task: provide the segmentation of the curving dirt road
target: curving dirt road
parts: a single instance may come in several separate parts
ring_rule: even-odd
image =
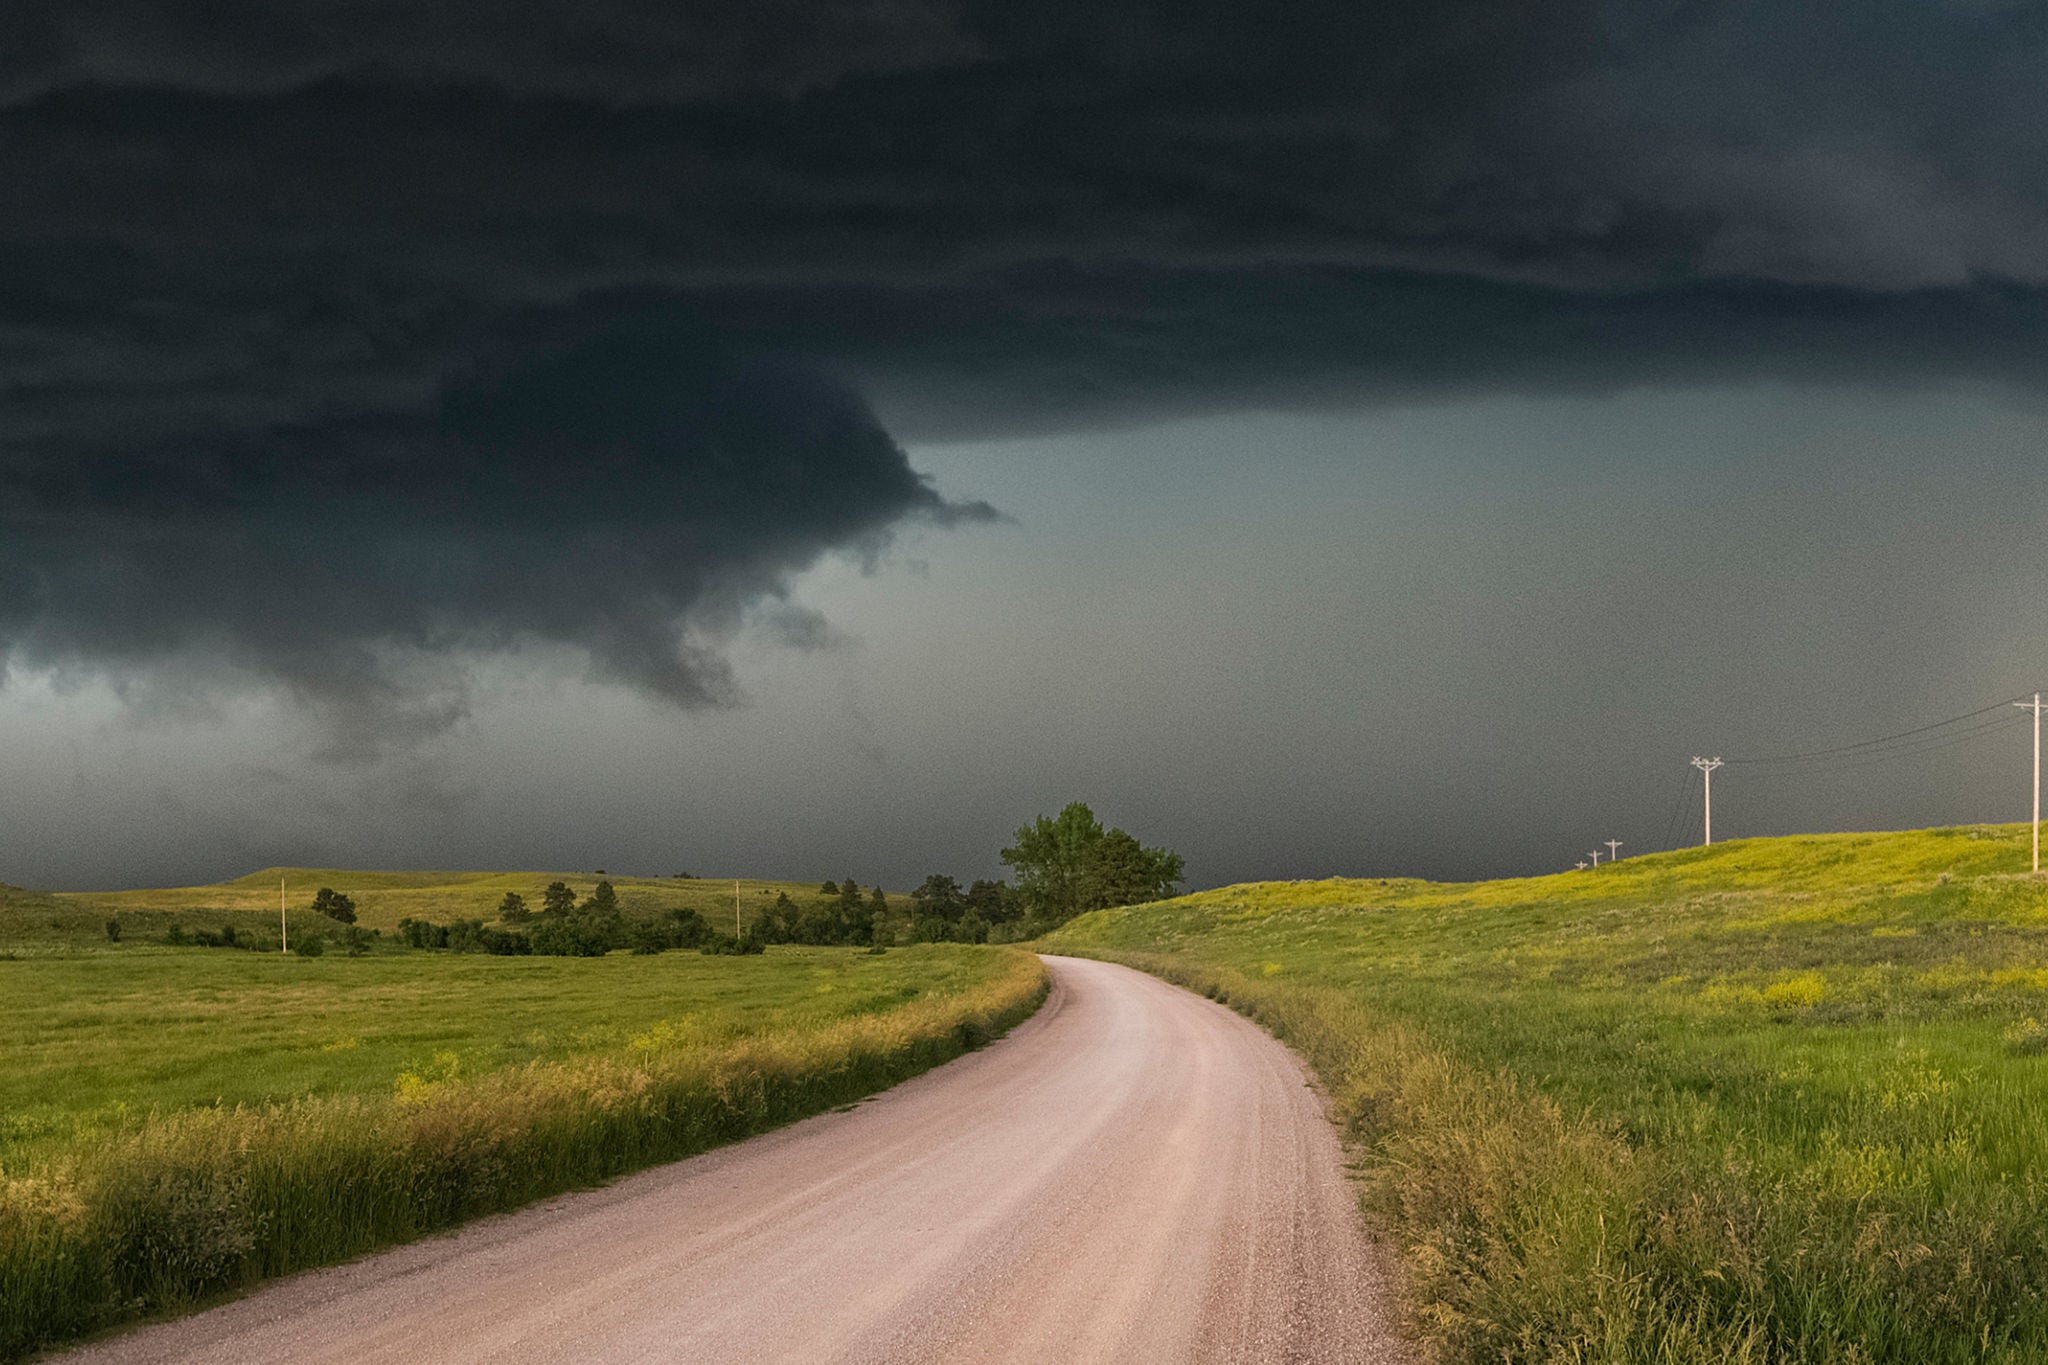
[[[68,1361],[371,1365],[779,1362],[909,1365],[919,1362],[1391,1362],[1402,1359],[1380,1305],[1385,1296],[1361,1237],[1334,1133],[1293,1054],[1229,1010],[1133,971],[1090,961],[1050,958],[1056,988],[1043,1010],[1004,1040],[846,1111],[332,1270],[305,1274],[191,1318],[146,1328],[61,1358]]]

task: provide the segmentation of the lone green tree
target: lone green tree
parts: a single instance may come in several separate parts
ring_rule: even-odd
[[[1017,872],[1017,893],[1031,917],[1051,927],[1090,910],[1163,898],[1175,894],[1185,873],[1181,855],[1162,848],[1147,848],[1121,829],[1105,829],[1086,803],[1068,804],[1057,817],[1041,817],[1017,830],[1014,845],[1001,851],[1001,860]]]
[[[507,923],[525,923],[531,919],[531,913],[523,896],[516,892],[508,891],[501,901],[498,910],[498,916],[501,921]]]
[[[541,913],[545,916],[562,916],[572,913],[576,906],[575,894],[564,882],[557,881],[549,884],[543,892]]]
[[[356,907],[351,898],[330,888],[318,889],[311,908],[316,912],[343,924],[353,924],[356,919]]]

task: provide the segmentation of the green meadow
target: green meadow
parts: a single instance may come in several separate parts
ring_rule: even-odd
[[[1017,949],[921,944],[886,951],[778,946],[753,956],[613,952],[601,957],[513,957],[406,948],[387,937],[363,957],[161,946],[165,928],[264,915],[210,889],[87,897],[0,891],[0,1198],[0,1360],[137,1317],[174,1312],[272,1276],[349,1257],[662,1161],[675,1160],[874,1093],[990,1040],[1034,1011],[1048,987],[1042,963]],[[504,890],[555,879],[334,875],[368,919],[487,917]],[[664,908],[634,894],[617,879],[628,914]]]
[[[83,1139],[137,1129],[155,1116],[201,1106],[263,1106],[310,1096],[392,1094],[423,1079],[460,1078],[592,1054],[628,1057],[653,1048],[720,1048],[761,1033],[814,1030],[844,1019],[882,1014],[920,998],[956,996],[986,984],[998,968],[995,956],[965,948],[925,945],[878,954],[790,946],[753,958],[709,957],[692,952],[582,959],[417,952],[306,959],[272,953],[126,947],[66,957],[0,961],[0,1056],[0,1172]]]
[[[1041,946],[1125,960],[1204,991],[1264,1022],[1313,1062],[1356,1141],[1369,1209],[1403,1267],[1411,1326],[1441,1361],[2018,1363],[2048,1359],[2048,883],[2028,875],[2025,826],[1740,841],[1553,876],[1475,884],[1356,880],[1243,885],[1079,918]]]

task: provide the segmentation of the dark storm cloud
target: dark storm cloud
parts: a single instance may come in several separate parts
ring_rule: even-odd
[[[2048,329],[2048,11],[2033,3],[1448,3],[1433,5],[776,0],[765,4],[556,3],[433,8],[371,0],[17,2],[0,53],[0,472],[6,491],[3,628],[17,660],[130,671],[187,654],[234,660],[347,714],[434,695],[420,725],[446,719],[460,690],[421,688],[407,668],[530,639],[582,647],[606,674],[687,703],[730,688],[690,622],[731,618],[829,548],[865,545],[907,513],[946,514],[845,386],[881,397],[909,434],[999,434],[1255,403],[1339,403],[1442,393],[1792,375],[1879,382],[1988,378],[2037,388]],[[786,639],[829,640],[825,624],[785,612],[770,624]]]
[[[666,326],[625,326],[450,383],[427,412],[272,425],[257,436],[174,437],[150,444],[72,450],[66,460],[0,454],[9,535],[0,545],[0,636],[26,666],[91,666],[121,676],[183,684],[202,667],[216,684],[237,673],[285,686],[324,721],[331,756],[360,756],[443,727],[461,713],[465,688],[445,657],[537,645],[575,646],[601,675],[686,707],[728,701],[734,684],[712,648],[751,602],[779,599],[787,578],[830,547],[872,545],[905,516],[947,522],[990,515],[983,506],[947,504],[925,485],[856,395],[810,372],[762,358],[736,358],[697,332]],[[824,624],[784,603],[765,614],[774,637],[799,648],[830,643]]]

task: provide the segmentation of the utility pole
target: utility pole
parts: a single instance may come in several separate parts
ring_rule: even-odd
[[[2014,706],[2033,712],[2033,791],[2032,814],[2032,872],[2040,873],[2040,843],[2041,739],[2042,696],[2038,691],[2031,702],[2015,702]]]
[[[735,879],[734,884],[735,906],[735,939],[744,937],[741,925],[741,892],[739,879]]]
[[[1577,870],[1586,870],[1588,866],[1587,861],[1581,860],[1574,865]]]
[[[1696,756],[1691,759],[1691,764],[1702,771],[1704,783],[1704,846],[1711,846],[1712,840],[1711,811],[1711,772],[1724,764],[1721,758],[1706,759]]]
[[[280,882],[280,914],[281,954],[288,954],[288,926],[286,918],[286,876],[281,873]]]
[[[1594,868],[1598,867],[1601,855],[1597,849],[1588,854]]]
[[[1609,862],[1618,860],[1618,849],[1625,841],[1615,840],[1604,841],[1609,850]]]

